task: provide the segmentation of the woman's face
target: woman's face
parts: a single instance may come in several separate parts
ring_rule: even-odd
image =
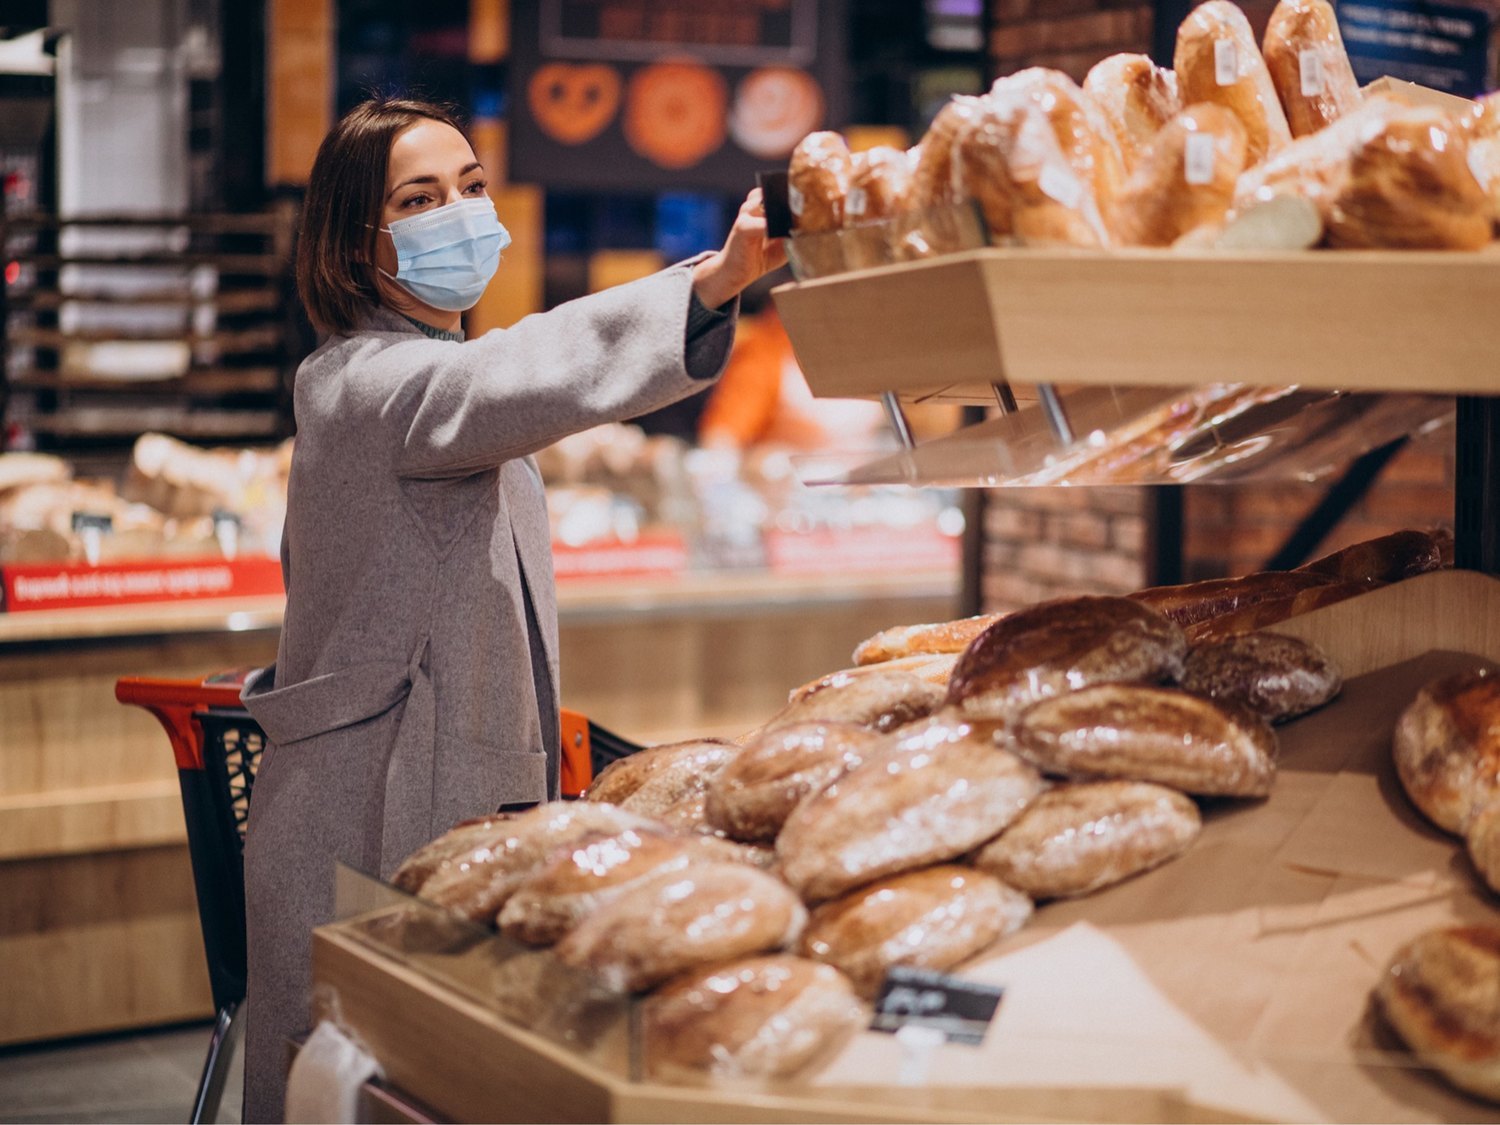
[[[485,195],[487,182],[483,169],[463,135],[449,125],[425,118],[397,135],[390,152],[380,226],[387,227],[395,221],[464,199],[481,198]],[[397,272],[397,260],[390,234],[382,234],[377,240],[377,265],[392,276]]]

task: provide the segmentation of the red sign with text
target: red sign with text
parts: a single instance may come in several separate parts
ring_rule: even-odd
[[[32,611],[274,595],[284,592],[279,560],[258,556],[231,560],[216,558],[129,561],[92,566],[82,563],[29,564],[0,567],[0,588],[3,592],[5,611],[12,613]]]
[[[631,541],[615,540],[601,540],[578,546],[573,546],[554,541],[552,547],[555,577],[558,581],[630,577],[658,577],[679,575],[686,571],[688,564],[688,550],[682,536],[672,533],[651,533]]]

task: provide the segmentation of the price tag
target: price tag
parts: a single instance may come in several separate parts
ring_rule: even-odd
[[[1075,210],[1081,201],[1084,190],[1082,182],[1070,170],[1050,162],[1043,169],[1038,179],[1038,186],[1043,193],[1069,210]]]
[[[240,536],[243,524],[239,515],[224,509],[215,509],[212,515],[213,525],[216,539],[225,558],[234,559],[237,555]]]
[[[845,203],[846,212],[849,216],[857,218],[862,216],[866,213],[868,206],[868,196],[865,189],[856,187],[848,192]]]
[[[1214,48],[1215,76],[1216,85],[1227,86],[1235,84],[1239,79],[1239,68],[1237,47],[1233,40],[1221,39],[1215,41]]]
[[[805,198],[802,192],[794,185],[788,184],[787,193],[789,208],[793,216],[799,217],[803,214],[805,206]]]
[[[1326,88],[1326,77],[1322,54],[1315,49],[1304,49],[1299,54],[1299,65],[1301,94],[1306,97],[1315,97],[1323,94]]]
[[[104,535],[111,533],[113,529],[112,517],[106,514],[75,511],[71,517],[71,529],[79,536],[84,552],[85,560],[92,566],[98,566],[102,553],[102,542]]]
[[[949,1042],[975,1046],[980,1045],[1003,997],[1003,988],[928,970],[895,967],[887,976],[876,999],[871,1029],[894,1034],[905,1028],[925,1028],[940,1033]]]
[[[1216,150],[1216,139],[1211,133],[1192,133],[1186,139],[1184,154],[1184,174],[1188,185],[1205,185],[1213,182]]]

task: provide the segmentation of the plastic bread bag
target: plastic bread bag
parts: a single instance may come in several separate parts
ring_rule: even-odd
[[[1067,75],[1047,68],[1031,67],[999,79],[992,85],[987,99],[1003,109],[1020,99],[1028,101],[1044,115],[1053,132],[1060,150],[1077,177],[1088,185],[1101,212],[1107,214],[1124,180],[1125,166],[1113,128],[1107,116],[1091,96]]]
[[[1237,117],[1219,105],[1204,103],[1186,109],[1163,128],[1117,201],[1114,226],[1124,245],[1165,247],[1199,228],[1221,226],[1233,203],[1237,182],[1246,165],[1246,142],[1244,130]]]
[[[798,940],[806,919],[806,910],[786,883],[746,865],[711,862],[653,874],[633,886],[629,894],[605,902],[588,915],[554,949],[564,965],[590,973],[602,986],[620,993],[646,990],[678,974],[722,960],[782,949]]]
[[[1107,57],[1089,70],[1082,87],[1091,97],[1113,129],[1127,175],[1133,172],[1158,132],[1183,108],[1175,72],[1158,66],[1145,54],[1120,53]]]
[[[1284,109],[1293,139],[1313,134],[1359,106],[1363,98],[1343,43],[1333,5],[1326,0],[1280,0],[1270,19],[1264,41],[1264,59]]]
[[[945,971],[987,949],[1002,937],[1022,927],[1032,913],[1031,899],[989,875],[957,865],[939,865],[877,881],[814,909],[801,943],[802,954],[835,966],[848,976],[861,996],[873,1000],[891,968],[901,966]]]
[[[787,955],[748,958],[690,973],[666,984],[643,1002],[641,1012],[642,1047],[647,1073],[652,1078],[725,1081],[789,1078],[828,1058],[867,1024],[870,1015],[843,974],[830,966]]]
[[[1384,248],[1475,250],[1487,245],[1492,238],[1493,216],[1490,195],[1470,165],[1468,126],[1441,109],[1411,106],[1392,114],[1383,124],[1363,132],[1351,154],[1342,189],[1332,196],[1326,217],[1328,245],[1338,248]]]
[[[909,208],[913,166],[912,156],[906,151],[886,146],[877,146],[854,154],[844,212],[844,224],[847,229],[843,239],[847,264],[853,270],[887,264],[895,259],[888,228],[889,221]]]
[[[1500,95],[1490,94],[1479,99],[1478,107],[1470,121],[1470,167],[1489,196],[1492,222],[1500,222]]]
[[[954,172],[955,146],[964,127],[984,110],[981,98],[960,95],[952,98],[939,112],[918,145],[914,146],[908,210],[894,222],[891,241],[893,255],[898,261],[915,260],[958,251],[980,245],[962,212],[967,197],[959,191]]]
[[[788,201],[793,218],[794,232],[790,247],[800,275],[808,277],[828,276],[845,270],[840,240],[835,233],[842,227],[845,202],[853,160],[844,138],[836,132],[821,131],[809,134],[795,147],[790,160],[788,176]]]
[[[987,99],[983,113],[968,125],[961,139],[954,171],[962,192],[978,203],[992,239],[1029,245],[1103,248],[1112,242],[1089,181],[1080,178],[1062,152],[1047,116],[1031,101],[1012,99],[1005,103]]]
[[[1184,106],[1210,101],[1234,112],[1245,128],[1251,166],[1277,153],[1291,141],[1291,132],[1277,92],[1245,14],[1229,0],[1208,0],[1188,15],[1179,28],[1173,64]]]

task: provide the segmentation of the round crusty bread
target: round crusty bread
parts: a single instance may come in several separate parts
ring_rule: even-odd
[[[1037,771],[1008,751],[996,748],[991,731],[945,717],[936,717],[900,733],[888,747],[795,807],[775,842],[783,876],[809,903],[827,900],[876,879],[953,859],[1002,831],[1043,788]]]
[[[499,814],[492,817],[476,818],[462,822],[408,856],[392,875],[391,882],[396,888],[410,894],[416,893],[424,882],[440,868],[467,852],[502,845],[514,816]]]
[[[788,184],[795,229],[800,233],[814,234],[836,230],[843,225],[844,206],[852,168],[852,156],[843,137],[831,130],[809,133],[794,149],[789,163]]]
[[[842,686],[864,676],[886,674],[896,672],[910,673],[945,690],[959,653],[923,654],[896,658],[878,663],[860,665],[825,674],[794,689],[788,694],[788,703],[795,703],[817,692],[832,686]]]
[[[977,637],[962,654],[950,677],[947,702],[968,720],[1011,722],[1037,701],[1100,682],[1175,680],[1181,671],[1186,642],[1180,627],[1153,611],[1128,598],[1088,596],[1041,603],[1007,616]]]
[[[694,779],[703,771],[712,772],[726,763],[737,749],[734,744],[720,739],[699,739],[650,747],[613,762],[593,779],[583,796],[583,800],[622,805],[641,792],[636,810],[646,815],[654,815],[693,791]]]
[[[852,658],[854,665],[869,665],[917,655],[956,654],[962,652],[974,638],[1005,615],[1001,614],[987,614],[952,621],[890,627],[864,640],[853,651]]]
[[[1202,820],[1196,805],[1182,794],[1159,785],[1124,780],[1063,785],[1041,794],[1008,829],[974,856],[975,866],[1036,899],[1086,895],[1164,863],[1184,851],[1198,835]]]
[[[630,894],[610,900],[591,912],[554,948],[564,965],[590,972],[603,987],[620,993],[646,990],[675,975],[717,961],[780,949],[796,941],[806,921],[806,911],[793,892],[780,880],[746,865],[711,862],[653,874],[631,887]]]
[[[843,975],[830,966],[788,955],[749,958],[691,973],[666,984],[641,1004],[641,1040],[647,1072],[656,1079],[681,1074],[727,1079],[788,1077],[826,1056],[863,1027],[870,1017]]]
[[[1455,1087],[1492,1101],[1500,1101],[1500,929],[1492,926],[1459,926],[1428,931],[1397,951],[1374,992],[1384,1018],[1423,1063],[1440,1071]]]
[[[1219,701],[1242,705],[1270,722],[1284,721],[1322,706],[1336,696],[1342,687],[1342,673],[1336,663],[1318,647],[1298,638],[1267,632],[1241,634],[1191,647],[1187,655],[1180,683],[1184,690]]]
[[[1455,834],[1463,833],[1473,812],[1500,797],[1500,676],[1483,668],[1443,677],[1425,685],[1397,720],[1393,740],[1393,760],[1405,791],[1419,810],[1438,827]]]
[[[798,723],[766,731],[744,746],[740,754],[712,778],[707,789],[707,824],[743,841],[773,841],[793,809],[806,797],[857,765],[885,740],[879,733],[851,723]]]
[[[1275,732],[1256,715],[1180,691],[1136,684],[1101,684],[1039,703],[1024,714],[1014,728],[1019,752],[1045,772],[1080,779],[1115,778],[1151,782],[1199,795],[1258,797],[1268,795],[1275,775],[1277,747]]]
[[[873,882],[841,898],[818,906],[811,915],[799,949],[804,955],[832,965],[846,973],[861,996],[873,999],[893,966],[945,970],[961,963],[1025,924],[1032,912],[1031,899],[987,874],[955,865],[940,865]]]
[[[885,732],[933,714],[943,702],[945,689],[911,672],[872,671],[868,674],[830,677],[826,684],[792,701],[765,726],[765,730],[805,722],[847,722]]]

